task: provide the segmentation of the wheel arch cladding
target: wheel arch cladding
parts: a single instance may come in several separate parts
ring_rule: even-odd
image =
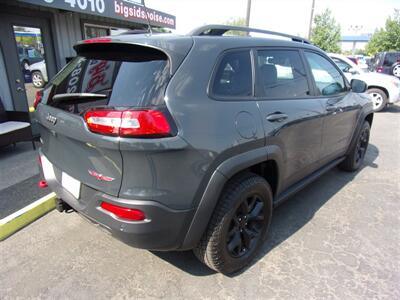
[[[384,92],[387,98],[389,98],[389,93],[387,89],[381,86],[371,85],[369,85],[367,89],[378,89]]]
[[[206,187],[195,214],[187,232],[181,247],[184,250],[194,248],[200,240],[210,221],[213,212],[219,200],[221,193],[229,180],[241,173],[248,171],[255,173],[265,178],[270,185],[274,196],[279,189],[279,162],[273,159],[268,159],[267,148],[263,147],[237,155],[225,161],[215,170]]]
[[[366,115],[364,119],[364,120],[368,121],[369,125],[372,126],[373,120],[373,113],[369,113],[371,114]]]

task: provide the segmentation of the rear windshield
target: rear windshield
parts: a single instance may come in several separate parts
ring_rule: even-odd
[[[51,80],[49,87],[51,90],[50,96],[46,104],[75,113],[80,114],[92,107],[97,106],[124,107],[146,107],[162,105],[166,86],[170,77],[169,72],[169,64],[167,56],[163,54],[144,57],[136,56],[132,53],[132,60],[125,54],[122,60],[118,60],[118,55],[112,55],[111,57],[98,57],[98,54],[95,58],[79,56],[76,57]],[[52,100],[55,95],[63,95],[72,93],[87,93],[100,95],[102,97],[77,97],[76,99],[69,97]]]

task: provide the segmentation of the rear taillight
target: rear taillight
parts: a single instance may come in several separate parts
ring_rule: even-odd
[[[383,68],[381,67],[379,67],[375,70],[380,73],[383,72]]]
[[[38,90],[36,93],[35,98],[33,105],[34,108],[36,109],[39,103],[41,102],[43,94],[42,90]]]
[[[156,110],[128,110],[124,111],[110,110],[93,110],[85,113],[84,118],[89,130],[93,132],[105,135],[128,137],[162,137],[171,136],[171,127],[166,117],[163,112]]]
[[[101,204],[101,208],[113,214],[119,218],[132,221],[141,221],[145,220],[145,215],[143,211],[136,209],[129,208],[116,205],[106,202],[102,202]]]

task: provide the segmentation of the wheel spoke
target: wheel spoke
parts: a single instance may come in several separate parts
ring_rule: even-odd
[[[249,213],[249,206],[247,200],[246,200],[244,201],[243,201],[241,205],[242,212],[245,216],[246,215]]]
[[[257,202],[258,199],[257,196],[253,196],[249,198],[248,201],[248,213],[251,212],[254,207],[254,206]]]
[[[248,231],[247,230],[247,229],[243,230],[242,232],[243,246],[247,249],[251,248],[250,247],[251,241],[251,237]]]
[[[256,221],[263,220],[263,216],[261,215],[260,214],[263,208],[263,203],[261,202],[256,202],[255,206],[254,207],[250,213],[248,219],[248,221]],[[260,218],[261,216],[261,220]]]
[[[229,252],[233,253],[235,249],[239,248],[239,249],[238,253],[242,247],[242,241],[241,236],[239,231],[236,231],[231,240],[228,244],[228,248]]]

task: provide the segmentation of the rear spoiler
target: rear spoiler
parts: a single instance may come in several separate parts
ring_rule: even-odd
[[[193,44],[193,38],[180,38],[158,39],[154,36],[143,35],[139,34],[134,36],[130,35],[97,38],[81,41],[74,45],[73,47],[79,55],[96,59],[102,59],[104,54],[107,54],[107,58],[114,60],[138,61],[160,59],[168,59],[170,64],[170,71],[171,75],[174,74],[177,69],[190,50]]]

